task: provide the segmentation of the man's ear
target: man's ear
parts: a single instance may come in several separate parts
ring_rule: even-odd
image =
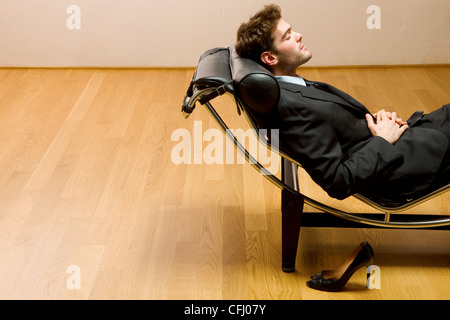
[[[274,54],[269,51],[266,51],[261,54],[261,59],[265,64],[269,66],[273,66],[277,64],[278,63],[278,59]]]

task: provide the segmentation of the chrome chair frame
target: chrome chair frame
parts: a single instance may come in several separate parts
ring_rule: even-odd
[[[223,81],[202,79],[200,81],[193,79],[183,102],[182,111],[184,118],[188,118],[195,108],[197,102],[203,105],[246,160],[250,164],[261,174],[280,189],[282,193],[282,269],[286,272],[294,272],[299,239],[300,227],[335,227],[425,229],[450,229],[450,215],[435,215],[397,214],[438,196],[449,190],[450,185],[445,186],[426,195],[398,206],[388,206],[380,204],[360,194],[353,195],[359,200],[380,212],[373,214],[350,213],[337,209],[313,199],[301,193],[298,175],[298,169],[302,165],[280,149],[271,147],[269,140],[261,141],[261,136],[256,134],[258,141],[265,146],[278,153],[281,158],[281,179],[272,174],[262,165],[255,158],[239,141],[233,134],[211,103],[212,99],[225,94],[232,96],[237,106],[239,113],[243,112],[250,126],[257,132],[259,128],[247,110],[244,103],[235,92],[232,81],[228,82]],[[303,212],[304,203],[323,212]]]

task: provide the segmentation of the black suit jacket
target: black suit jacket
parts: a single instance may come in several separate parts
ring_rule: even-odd
[[[280,81],[281,92],[280,101],[275,111],[263,118],[270,128],[279,129],[280,143],[302,166],[317,184],[321,186],[331,197],[342,199],[365,190],[385,195],[407,196],[427,189],[432,183],[445,155],[448,145],[448,140],[444,134],[436,130],[421,128],[415,123],[409,123],[410,127],[394,145],[379,137],[372,137],[368,129],[364,114],[371,113],[366,107],[347,94],[330,85],[319,82],[307,82],[309,86],[303,86]]]

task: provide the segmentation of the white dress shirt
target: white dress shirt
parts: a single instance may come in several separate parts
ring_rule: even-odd
[[[294,77],[295,76],[276,76],[276,78],[278,81],[291,83],[300,85],[305,86],[306,86],[306,82],[305,81],[302,77],[298,76]]]

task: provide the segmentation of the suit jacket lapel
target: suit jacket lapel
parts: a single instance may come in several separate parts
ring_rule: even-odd
[[[330,101],[337,103],[349,108],[357,110],[365,114],[370,113],[365,106],[360,103],[351,96],[336,88],[328,84],[320,82],[315,82],[306,80],[306,83],[310,86],[303,86],[285,82],[280,82],[280,86],[289,90],[295,92],[302,94],[302,96],[317,100]]]

